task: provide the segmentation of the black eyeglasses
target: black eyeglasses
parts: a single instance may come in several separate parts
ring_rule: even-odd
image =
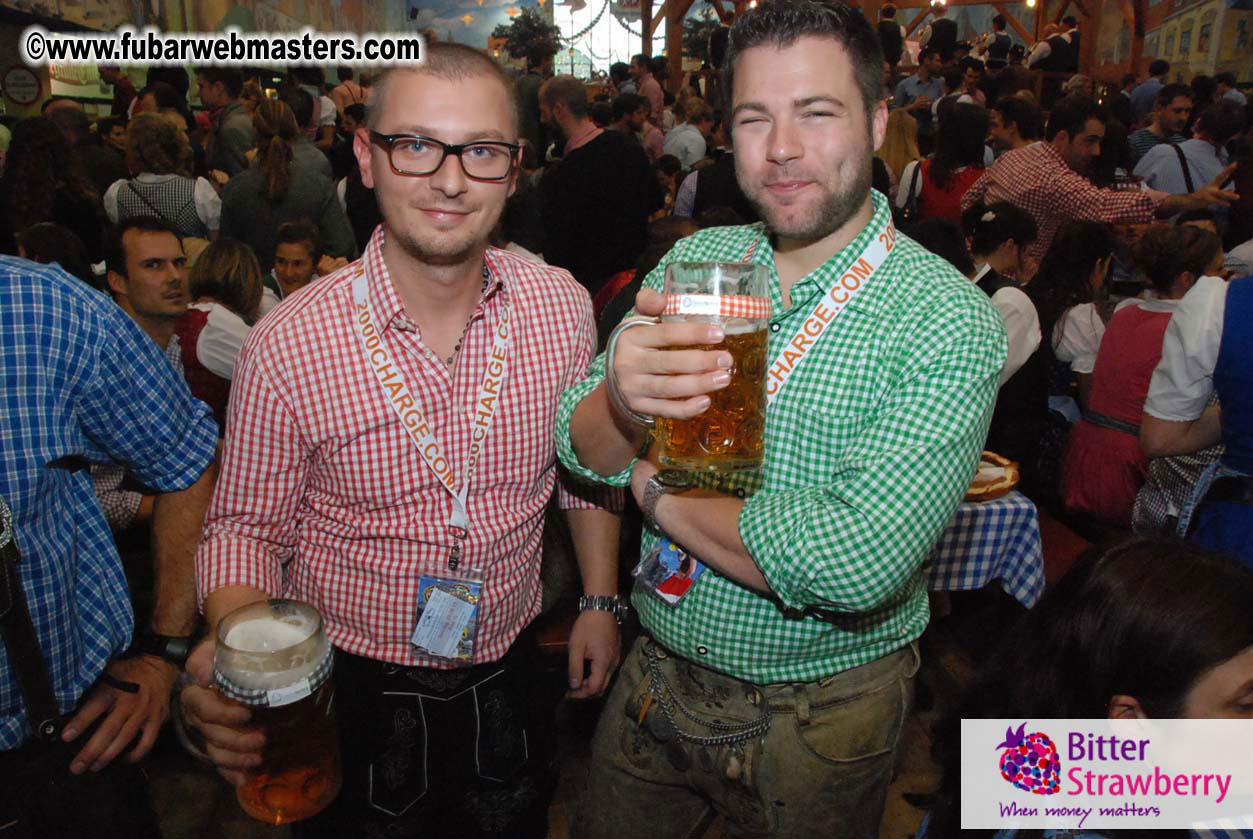
[[[439,170],[448,155],[454,155],[459,159],[464,173],[469,178],[482,181],[504,181],[511,175],[517,161],[520,144],[497,141],[477,141],[461,144],[448,144],[427,136],[408,134],[386,134],[370,131],[370,140],[386,150],[391,168],[397,175],[414,176],[428,176]]]

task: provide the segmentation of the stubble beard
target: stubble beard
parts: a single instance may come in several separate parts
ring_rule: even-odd
[[[772,235],[803,241],[816,241],[826,237],[842,227],[853,218],[863,205],[872,185],[871,155],[864,148],[858,156],[861,160],[861,165],[854,165],[854,176],[833,191],[827,191],[811,216],[790,224],[783,219],[785,208],[775,207],[764,198],[765,187],[755,184],[749,189],[744,189],[746,199],[764,221]]]

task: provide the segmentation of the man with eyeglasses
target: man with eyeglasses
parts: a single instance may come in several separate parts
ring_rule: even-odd
[[[197,557],[198,592],[211,630],[233,608],[268,597],[293,597],[315,605],[337,650],[334,674],[344,770],[343,791],[329,809],[296,827],[296,836],[545,836],[547,802],[544,679],[536,677],[529,626],[540,610],[540,553],[545,510],[558,478],[553,438],[558,395],[585,375],[596,338],[588,296],[566,272],[487,246],[517,176],[520,150],[511,82],[488,56],[467,46],[432,44],[421,66],[394,68],[377,81],[367,123],[353,138],[364,185],[374,188],[383,218],[360,259],[321,280],[256,326],[237,363],[219,486]],[[617,519],[562,484],[557,492],[571,527],[586,594],[569,643],[569,695],[578,698],[600,694],[618,661]],[[211,691],[213,642],[205,641],[188,664],[197,684],[182,691],[180,709],[223,775],[234,783],[259,762],[264,743],[241,706],[227,705]]]

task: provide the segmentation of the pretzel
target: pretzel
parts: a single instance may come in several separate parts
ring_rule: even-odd
[[[978,470],[965,496],[966,502],[979,502],[1000,498],[1009,492],[1018,484],[1020,477],[1018,463],[986,450],[982,454]]]

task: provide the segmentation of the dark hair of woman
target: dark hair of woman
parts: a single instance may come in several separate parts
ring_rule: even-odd
[[[81,174],[65,137],[52,121],[45,117],[32,117],[22,120],[13,127],[3,173],[0,178],[0,211],[4,212],[15,230],[37,223],[51,220],[56,196],[64,190],[76,192],[94,202],[98,197],[90,182]]]
[[[1117,180],[1117,170],[1121,168],[1126,173],[1130,173],[1134,167],[1131,149],[1128,140],[1128,129],[1115,119],[1110,118],[1105,123],[1106,132],[1100,146],[1100,154],[1090,163],[1089,177],[1098,187],[1111,187]]]
[[[93,273],[83,242],[75,233],[64,226],[49,222],[42,222],[23,229],[17,235],[17,241],[27,259],[43,264],[58,263],[62,269],[96,289],[102,288]]]
[[[1154,225],[1143,234],[1134,249],[1134,258],[1137,266],[1149,279],[1154,289],[1160,292],[1170,292],[1180,274],[1190,272],[1194,279],[1202,276],[1222,251],[1221,240],[1214,234],[1201,228],[1189,225],[1172,226]]]
[[[1063,318],[1067,310],[1077,305],[1094,301],[1097,295],[1092,286],[1092,275],[1097,263],[1112,256],[1116,245],[1116,238],[1111,228],[1106,224],[1083,220],[1071,220],[1059,229],[1041,263],[1035,280],[1027,286],[1028,293],[1036,307],[1043,328],[1050,329]],[[1060,330],[1054,330],[1054,339],[1060,338]]]
[[[257,152],[256,164],[261,171],[263,182],[262,191],[273,202],[281,200],[289,187],[291,178],[289,166],[293,155],[292,146],[298,135],[298,127],[292,111],[285,102],[275,99],[263,98],[257,104],[252,119],[256,134]]]
[[[1038,234],[1036,222],[1030,214],[1009,202],[999,202],[986,206],[977,203],[963,213],[962,222],[970,247],[970,253],[975,256],[986,256],[993,253],[1002,245],[1011,240],[1020,247],[1025,248],[1036,240]]]
[[[934,727],[933,755],[944,771],[926,833],[927,839],[992,835],[994,831],[960,831],[960,729],[961,719],[1108,718],[1114,696],[1132,697],[1149,718],[1181,718],[1190,690],[1204,673],[1253,647],[1253,572],[1218,554],[1176,540],[1133,538],[1099,553],[1090,550],[1031,610],[1025,612],[982,667],[960,704]],[[1040,831],[1019,831],[1018,839],[1040,835]]]
[[[957,103],[947,110],[940,122],[936,138],[935,153],[928,170],[929,177],[940,189],[946,189],[953,174],[962,167],[981,166],[984,159],[984,147],[989,128],[989,115],[985,108],[971,103]]]
[[[932,253],[944,259],[965,276],[970,277],[975,269],[961,230],[954,224],[946,219],[936,218],[929,218],[911,225],[905,232],[919,244]]]

